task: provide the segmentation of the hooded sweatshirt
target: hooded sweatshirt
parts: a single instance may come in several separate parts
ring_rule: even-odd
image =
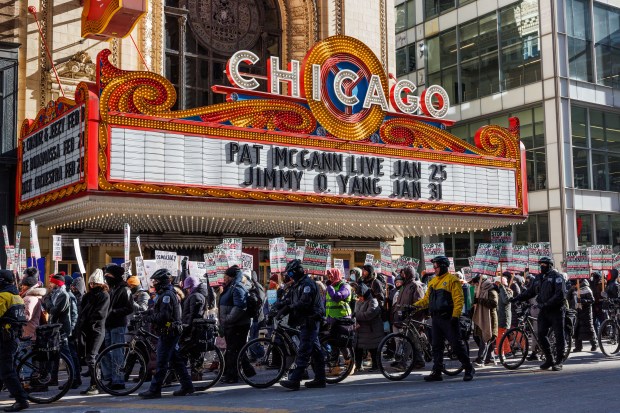
[[[128,324],[128,317],[134,312],[133,303],[133,299],[129,288],[125,281],[123,281],[122,276],[118,277],[112,277],[106,276],[106,280],[110,288],[110,300],[109,311],[105,323],[105,327],[109,329],[121,327],[126,327]]]
[[[36,285],[27,290],[22,295],[25,307],[25,313],[27,322],[24,326],[22,335],[25,337],[31,337],[34,339],[36,336],[36,327],[39,326],[42,310],[42,299],[47,294],[47,290]]]
[[[203,318],[207,306],[208,288],[204,283],[200,283],[197,277],[191,276],[184,279],[184,287],[189,290],[189,294],[183,302],[182,320],[183,324],[188,325],[195,319]]]

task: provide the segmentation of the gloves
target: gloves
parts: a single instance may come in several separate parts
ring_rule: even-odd
[[[332,285],[332,281],[331,280],[327,280],[325,283],[326,286],[330,286]]]
[[[459,328],[459,318],[457,317],[452,317],[451,320],[451,327],[458,330]]]
[[[287,314],[288,314],[288,310],[289,310],[287,306],[284,307],[278,311],[275,317],[277,319],[279,319],[283,317]]]

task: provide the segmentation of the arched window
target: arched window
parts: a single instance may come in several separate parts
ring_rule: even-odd
[[[260,60],[255,66],[242,68],[247,73],[266,74],[266,63],[270,56],[280,56],[282,31],[281,22],[277,0],[165,0],[165,75],[175,86],[178,98],[174,109],[185,109],[214,104],[224,101],[224,96],[211,92],[211,85],[230,85],[224,72],[227,61],[233,53],[239,50],[251,50],[259,56]],[[265,90],[266,86],[263,81],[259,90]]]

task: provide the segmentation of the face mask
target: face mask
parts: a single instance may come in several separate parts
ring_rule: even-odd
[[[356,276],[353,274],[350,275],[350,280],[353,281],[357,280],[356,279]]]

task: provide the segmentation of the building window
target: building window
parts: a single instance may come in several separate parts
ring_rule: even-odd
[[[0,156],[15,149],[17,137],[16,117],[17,101],[17,60],[0,58],[0,123],[2,127],[0,131]]]
[[[496,125],[508,128],[508,118],[513,117],[519,118],[520,122],[520,137],[526,149],[526,169],[527,175],[528,191],[533,191],[546,189],[547,174],[546,171],[546,156],[544,126],[544,115],[542,106],[536,106],[536,107],[514,112],[498,115],[493,118],[487,118],[464,124],[460,123],[456,126],[450,129],[449,132],[469,143],[474,144],[474,137],[477,130],[482,127],[488,125]]]
[[[395,32],[398,33],[402,32],[415,26],[415,0],[408,0],[395,7]]]
[[[396,76],[400,76],[405,75],[412,72],[416,70],[416,47],[415,43],[402,48],[396,50]]]
[[[427,56],[428,84],[441,84],[448,93],[453,103],[461,103],[541,80],[541,72],[539,38],[538,2],[534,0],[524,0],[514,5],[507,7],[458,26],[456,31],[452,29],[427,40]]]
[[[594,20],[596,23],[594,26],[594,33],[596,69],[596,75],[597,83],[616,88],[620,88],[620,9],[594,2]]]
[[[256,65],[248,66],[241,65],[241,70],[248,73],[265,74],[267,62],[270,56],[280,56],[281,45],[281,25],[277,0],[250,0],[230,2],[218,2],[211,0],[198,0],[191,2],[172,0],[166,0],[165,15],[165,75],[176,88],[178,99],[173,109],[181,109],[205,106],[224,101],[224,96],[213,92],[211,86],[228,84],[224,71],[227,61],[234,52],[243,49],[256,53],[260,59]],[[264,82],[258,90],[267,90]]]
[[[592,214],[577,214],[576,222],[577,238],[577,243],[578,247],[584,247],[593,245],[593,218]]]
[[[549,220],[547,212],[542,214],[531,214],[523,224],[515,225],[513,230],[516,244],[524,245],[533,242],[549,242]]]
[[[593,245],[612,245],[614,252],[616,253],[620,252],[620,214],[600,214],[578,213],[576,219],[577,241],[578,247],[585,247]]]
[[[620,114],[573,106],[571,112],[573,175],[575,188],[620,192]]]

